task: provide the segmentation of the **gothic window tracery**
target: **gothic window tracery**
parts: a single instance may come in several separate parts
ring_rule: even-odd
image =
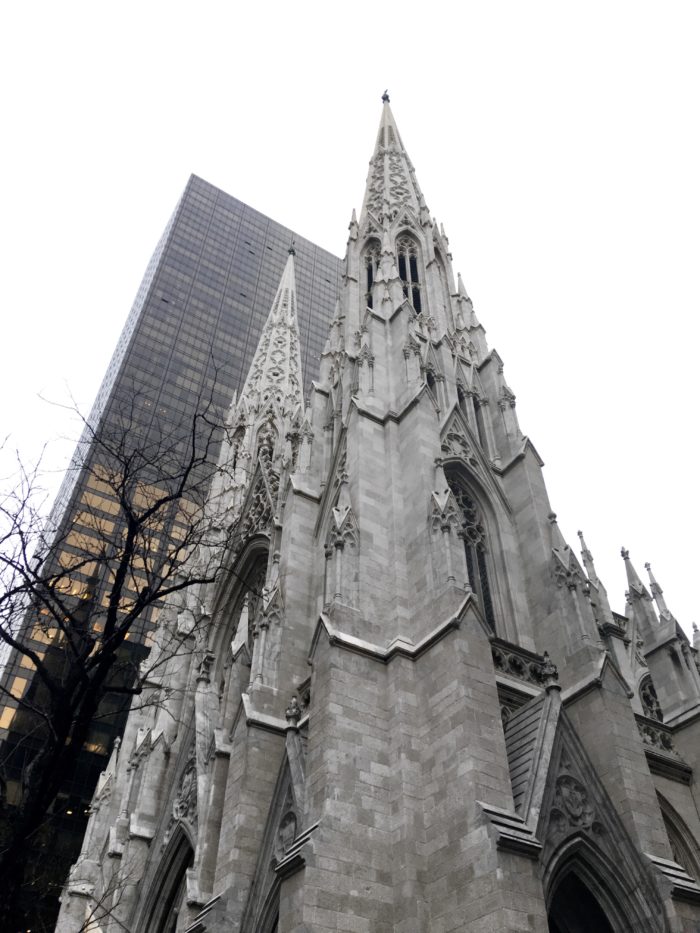
[[[419,257],[417,243],[410,236],[404,235],[398,238],[396,247],[399,275],[402,282],[404,297],[410,301],[416,313],[420,314],[422,310],[420,273],[419,268]]]
[[[487,622],[493,631],[495,631],[495,617],[491,587],[489,576],[487,540],[486,530],[478,506],[457,475],[447,475],[448,483],[460,510],[462,523],[459,533],[463,540],[469,581],[470,586],[479,599],[481,607]]]
[[[380,246],[379,242],[371,239],[365,248],[364,256],[365,280],[366,285],[365,296],[366,306],[371,309],[373,306],[372,292],[377,270],[379,265],[380,255]]]

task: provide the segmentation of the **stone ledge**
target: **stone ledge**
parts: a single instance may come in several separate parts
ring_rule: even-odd
[[[671,886],[672,897],[700,904],[700,888],[696,882],[681,865],[675,862],[645,853],[646,857],[651,861],[655,869],[663,875],[665,879]]]
[[[479,805],[489,823],[496,831],[496,840],[497,848],[537,860],[542,850],[542,843],[538,840],[533,831],[520,816],[495,806],[479,801]]]
[[[397,638],[385,647],[339,631],[333,625],[325,612],[321,614],[314,633],[308,659],[311,665],[322,630],[324,631],[331,645],[366,657],[386,665],[396,657],[402,657],[415,661],[452,631],[460,627],[469,606],[473,607],[479,616],[479,611],[473,594],[469,592],[455,614],[438,625],[427,635],[417,643],[405,639]]]

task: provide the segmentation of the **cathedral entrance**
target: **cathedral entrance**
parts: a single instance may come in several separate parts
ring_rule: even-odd
[[[554,894],[548,915],[549,933],[615,933],[603,909],[590,891],[574,872],[570,872],[559,883]]]

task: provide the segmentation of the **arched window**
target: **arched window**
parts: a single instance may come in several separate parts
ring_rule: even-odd
[[[420,314],[422,310],[421,289],[418,249],[416,242],[410,237],[403,235],[397,241],[397,252],[399,276],[403,284],[403,294],[411,303],[416,313]]]
[[[657,790],[657,795],[665,828],[674,860],[685,869],[688,874],[696,881],[700,880],[700,846],[681,817],[666,799]]]
[[[365,298],[366,306],[371,309],[373,305],[372,291],[380,259],[380,246],[379,242],[375,240],[371,240],[366,246],[364,254],[365,284]]]
[[[463,539],[470,586],[479,599],[482,610],[489,626],[495,631],[495,616],[488,571],[486,531],[477,506],[473,498],[463,484],[459,476],[447,474],[448,483],[460,509],[462,517],[462,525],[459,533]]]
[[[186,889],[186,871],[193,865],[194,853],[186,835],[182,834],[173,840],[160,873],[160,878],[152,903],[145,929],[149,933],[175,933],[180,915],[184,906]]]

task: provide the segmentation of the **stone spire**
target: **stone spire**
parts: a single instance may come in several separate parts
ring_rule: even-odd
[[[410,207],[417,218],[429,218],[429,213],[415,176],[415,171],[401,139],[389,102],[386,92],[383,97],[383,108],[374,151],[370,164],[365,195],[360,218],[361,226],[367,221],[368,212],[381,224],[387,219],[393,220],[404,206]]]
[[[657,607],[659,614],[662,619],[673,619],[673,615],[668,609],[663,594],[663,590],[655,578],[652,572],[650,563],[646,562],[645,567],[649,576],[651,593]]]
[[[631,597],[643,598],[649,601],[652,600],[648,592],[630,559],[629,552],[626,548],[621,547],[621,555],[624,561],[630,596]]]
[[[289,255],[269,315],[263,330],[244,386],[239,396],[236,410],[240,411],[244,406],[249,413],[260,412],[271,404],[275,406],[280,414],[293,411],[302,403],[302,377],[299,335],[296,307],[297,303],[294,260],[295,250],[290,246]]]
[[[594,591],[590,593],[590,598],[596,620],[600,624],[611,622],[613,617],[606,589],[596,572],[593,556],[584,539],[583,532],[579,530],[578,535],[580,542],[582,559],[590,585]]]
[[[231,512],[241,503],[243,493],[255,471],[259,452],[263,452],[265,464],[274,465],[278,474],[281,466],[291,470],[295,465],[300,444],[300,428],[304,413],[303,396],[303,379],[301,366],[294,259],[295,252],[292,246],[243,388],[232,404],[227,421],[228,429],[218,466],[223,478],[216,490],[220,500],[218,509]]]

